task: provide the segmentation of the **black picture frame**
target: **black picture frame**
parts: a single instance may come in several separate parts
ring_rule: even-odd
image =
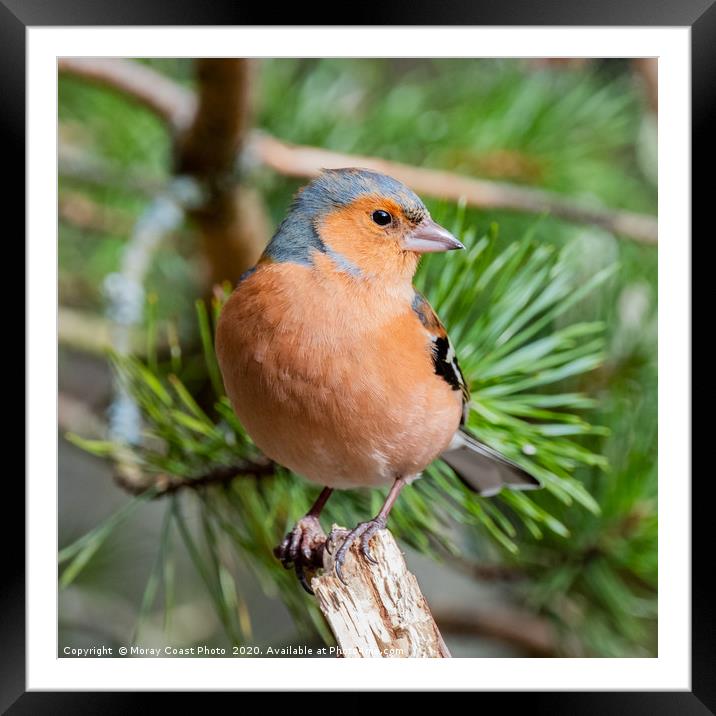
[[[698,150],[692,155],[692,223],[705,214],[713,162],[710,141],[716,105],[716,0],[538,0],[496,2],[452,0],[438,4],[417,0],[409,5],[403,2],[381,3],[378,18],[372,5],[354,4],[343,17],[323,14],[320,21],[307,18],[304,6],[282,9],[281,25],[378,24],[414,25],[587,26],[678,26],[691,28],[692,76],[692,143]],[[275,25],[276,8],[247,7],[234,1],[148,0],[135,5],[125,0],[0,0],[0,113],[6,174],[13,178],[3,193],[10,206],[22,207],[25,187],[25,56],[26,28],[33,26],[144,25]],[[716,714],[716,625],[710,581],[713,561],[712,538],[706,531],[712,476],[704,472],[692,482],[692,691],[484,693],[476,695],[481,711],[489,707],[486,701],[497,701],[502,708],[524,707],[531,713],[570,714]],[[25,561],[18,536],[23,533],[25,494],[23,482],[6,473],[4,492],[6,515],[13,511],[15,519],[0,522],[5,533],[3,584],[0,593],[0,709],[10,714],[79,713],[126,714],[153,695],[127,692],[25,692]],[[183,708],[192,708],[194,697],[179,693]],[[24,231],[24,213],[16,212],[20,222],[17,231]],[[372,708],[393,708],[383,702]],[[678,237],[686,246],[691,237]],[[666,476],[685,481],[687,476]],[[161,707],[169,707],[163,694]]]

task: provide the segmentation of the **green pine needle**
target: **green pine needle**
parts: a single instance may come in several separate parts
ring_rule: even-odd
[[[539,244],[531,234],[500,249],[495,226],[478,240],[474,231],[461,232],[470,239],[465,253],[426,259],[416,278],[416,284],[434,304],[456,345],[473,397],[468,426],[483,441],[515,460],[541,479],[545,490],[531,494],[505,492],[490,500],[474,495],[439,461],[428,468],[426,476],[402,495],[391,516],[391,528],[398,538],[418,550],[438,558],[457,554],[464,531],[480,536],[507,560],[519,560],[523,546],[542,543],[548,534],[565,541],[573,533],[563,517],[582,508],[598,515],[600,506],[574,474],[579,467],[606,467],[605,457],[591,451],[586,438],[606,434],[603,428],[590,424],[584,415],[595,402],[574,388],[575,380],[602,365],[604,354],[602,322],[557,323],[568,309],[609,278],[614,268],[604,269],[582,286],[573,285],[570,267],[562,252]],[[301,593],[292,574],[285,573],[270,551],[315,498],[316,487],[280,468],[274,477],[260,479],[237,477],[229,487],[206,491],[197,503],[203,546],[189,528],[181,505],[188,499],[184,494],[171,495],[169,511],[182,541],[208,591],[230,641],[241,644],[251,627],[234,573],[222,560],[223,543],[229,544],[269,593],[279,593],[298,623],[311,630],[321,623],[314,604]],[[211,322],[205,304],[198,302],[197,313],[207,375],[217,397],[211,415],[175,373],[176,359],[155,369],[134,357],[111,356],[116,371],[142,410],[148,439],[133,456],[144,469],[189,478],[216,466],[254,457],[256,452],[223,392],[212,336],[220,305],[214,303]],[[360,490],[338,494],[326,507],[326,521],[352,526],[377,511],[385,492]],[[72,552],[75,560],[63,573],[63,586],[74,578],[112,528],[111,523]],[[139,614],[143,620],[155,601],[164,573],[157,563],[149,577]],[[75,443],[98,454],[118,458],[127,447],[73,438]],[[464,217],[459,208],[455,228],[459,229]]]

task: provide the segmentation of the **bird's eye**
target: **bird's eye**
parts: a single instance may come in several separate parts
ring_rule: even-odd
[[[391,223],[393,217],[389,213],[383,210],[375,210],[372,215],[372,220],[380,226],[386,226]]]

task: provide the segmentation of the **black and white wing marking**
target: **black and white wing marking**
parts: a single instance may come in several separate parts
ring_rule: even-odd
[[[432,340],[431,350],[434,372],[449,384],[453,390],[461,390],[463,401],[463,418],[461,424],[466,421],[470,396],[468,387],[460,368],[456,354],[444,327],[428,302],[420,293],[416,292],[413,300],[412,307],[424,327],[430,335]]]

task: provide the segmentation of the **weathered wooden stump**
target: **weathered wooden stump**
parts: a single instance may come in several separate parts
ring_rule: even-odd
[[[340,544],[340,537],[324,552],[324,571],[314,578],[311,583],[320,607],[335,637],[342,656],[357,658],[397,658],[420,657],[446,658],[450,655],[414,575],[408,571],[403,555],[391,533],[383,529],[371,539],[371,551],[378,564],[370,564],[359,552],[358,542],[353,544],[342,569],[345,585],[335,576],[333,558]]]

